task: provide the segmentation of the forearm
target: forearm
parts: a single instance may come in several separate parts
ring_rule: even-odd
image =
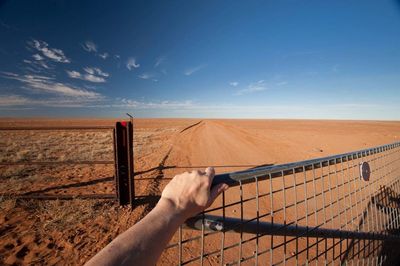
[[[87,265],[133,265],[155,265],[164,248],[172,237],[180,225],[184,222],[184,218],[175,212],[174,206],[167,200],[160,200],[156,207],[142,220],[129,229],[114,240],[105,248],[88,262]]]
[[[125,232],[119,236],[89,261],[86,265],[155,265],[162,252],[177,229],[186,219],[199,213],[210,206],[220,193],[229,187],[225,184],[221,184],[211,187],[212,181],[215,173],[213,168],[207,168],[205,172],[195,171],[175,176],[171,182],[166,186],[162,193],[161,198],[156,207],[142,220]]]

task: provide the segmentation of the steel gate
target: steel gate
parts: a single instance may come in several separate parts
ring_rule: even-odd
[[[398,260],[396,249],[400,247],[399,222],[400,208],[400,142],[348,153],[310,160],[218,175],[214,178],[214,184],[224,182],[229,184],[231,188],[226,192],[205,212],[189,220],[180,228],[163,254],[160,262],[165,264],[248,265],[287,265],[323,264],[389,265]]]

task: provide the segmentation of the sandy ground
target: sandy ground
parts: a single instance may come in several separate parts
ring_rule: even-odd
[[[168,180],[178,173],[207,166],[215,166],[217,173],[251,168],[256,166],[277,164],[326,156],[398,141],[400,137],[400,122],[356,121],[274,120],[144,119],[136,119],[135,124],[134,143],[136,180],[135,185],[136,195],[141,199],[134,210],[117,206],[114,201],[106,200],[39,201],[35,200],[17,200],[4,195],[0,202],[0,264],[82,264],[114,238],[146,214],[157,203],[153,196],[159,195]],[[112,160],[112,135],[106,132],[68,132],[2,131],[0,135],[0,162],[19,161]],[[77,166],[1,166],[0,193],[20,194],[29,192],[72,195],[81,194],[114,194],[113,165]],[[1,119],[0,127],[18,126],[91,125],[113,125],[114,120],[27,120]],[[192,241],[183,246],[183,260],[198,257],[199,244]],[[176,264],[178,257],[177,248],[170,248],[164,254],[159,263],[165,265]],[[222,237],[215,235],[206,238],[205,253],[220,249]],[[233,188],[224,195],[225,204],[240,201],[238,188]],[[255,200],[249,200],[244,207],[244,216],[255,217]],[[238,256],[238,250],[233,248],[226,251],[224,262],[234,262]],[[233,217],[238,217],[242,205],[234,204],[225,211]],[[243,244],[241,257],[246,257],[254,252],[254,245]],[[254,195],[255,185],[244,186],[244,198]],[[205,264],[220,264],[220,256],[208,256]],[[230,235],[225,238],[225,245],[238,243],[237,235]],[[283,206],[282,193],[276,193],[275,208]],[[270,211],[270,203],[266,200],[259,206],[262,212]],[[290,250],[275,252],[278,262],[284,254],[293,252],[293,244]],[[183,239],[195,236],[199,232],[184,231]],[[282,187],[282,181],[273,183],[275,188]],[[219,198],[213,207],[221,206],[222,202]],[[293,219],[293,213],[288,212],[286,219]],[[282,221],[282,214],[278,212],[276,219]],[[293,196],[284,199],[294,202]],[[259,191],[269,192],[262,186]],[[259,257],[261,262],[268,259]],[[270,247],[266,242],[263,247]],[[336,226],[333,220],[331,226]]]

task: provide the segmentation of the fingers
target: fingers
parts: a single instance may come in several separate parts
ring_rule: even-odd
[[[223,183],[216,185],[215,186],[211,188],[209,202],[208,201],[208,205],[209,207],[222,192],[227,190],[230,187],[227,184]]]

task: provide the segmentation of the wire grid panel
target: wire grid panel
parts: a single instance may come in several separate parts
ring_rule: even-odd
[[[199,265],[296,265],[328,263],[340,264],[345,263],[353,263],[364,265],[381,265],[385,263],[389,265],[397,259],[394,251],[400,246],[399,236],[400,220],[399,210],[400,198],[400,142],[366,150],[291,164],[269,167],[262,175],[258,172],[253,176],[240,180],[226,192],[207,210],[196,218],[198,223],[190,227],[197,230],[189,229],[184,226],[180,228],[163,254],[160,264]],[[366,161],[372,170],[369,181],[362,179],[360,173],[360,165]]]

